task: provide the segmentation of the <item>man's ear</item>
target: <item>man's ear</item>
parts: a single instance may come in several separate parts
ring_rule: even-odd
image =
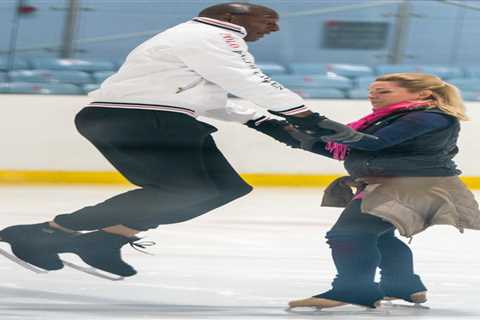
[[[222,15],[220,20],[225,21],[231,23],[235,20],[235,16],[229,13],[226,13]]]

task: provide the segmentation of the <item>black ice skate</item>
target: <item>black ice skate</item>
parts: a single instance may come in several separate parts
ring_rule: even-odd
[[[6,242],[10,244],[13,256],[0,248],[0,253],[11,260],[28,269],[37,273],[44,273],[47,271],[63,269],[64,265],[58,254],[58,247],[64,242],[71,238],[74,234],[53,228],[47,223],[24,225],[17,225],[8,227],[0,231],[0,241]]]
[[[134,237],[130,238],[101,231],[95,231],[78,235],[69,239],[60,250],[59,252],[74,253],[78,255],[85,263],[94,268],[113,274],[120,276],[120,278],[113,278],[99,273],[93,269],[86,268],[64,261],[66,265],[75,269],[111,280],[120,280],[124,277],[134,276],[137,272],[134,268],[121,259],[121,248],[126,244],[130,244],[133,246],[143,246],[133,243],[141,238]]]

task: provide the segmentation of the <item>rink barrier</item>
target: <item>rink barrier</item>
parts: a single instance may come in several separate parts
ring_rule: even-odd
[[[107,185],[127,185],[131,184],[118,172],[105,171],[101,172],[81,171],[69,171],[9,170],[0,170],[0,184],[7,185],[24,185],[47,184],[84,184]],[[240,175],[251,185],[257,187],[303,187],[308,188],[323,187],[327,186],[330,182],[339,177],[340,175],[299,174],[283,174],[277,173],[273,174],[251,173],[245,173]],[[480,189],[480,177],[460,176],[461,180],[471,189]]]

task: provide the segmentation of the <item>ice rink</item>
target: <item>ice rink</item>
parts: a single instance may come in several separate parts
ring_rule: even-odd
[[[0,290],[0,319],[44,320],[157,319],[353,319],[421,318],[425,320],[438,319],[480,318],[480,232],[468,230],[462,235],[452,227],[434,227],[413,238],[412,246],[416,259],[416,272],[420,274],[429,289],[429,310],[412,308],[388,307],[367,311],[363,308],[351,306],[315,312],[290,313],[285,310],[288,300],[306,297],[328,290],[335,273],[328,246],[322,237],[338,216],[340,209],[320,208],[322,189],[263,189],[259,188],[247,196],[197,219],[180,224],[164,226],[144,234],[145,240],[155,241],[157,245],[148,249],[154,256],[146,255],[126,246],[123,251],[125,259],[139,271],[139,275],[120,281],[102,280],[68,268],[46,274],[34,274],[5,259],[0,260],[2,279]],[[69,212],[84,206],[97,203],[126,189],[119,187],[92,187],[88,186],[48,187],[0,187],[0,215],[2,228],[9,225],[42,222],[59,213]],[[79,262],[75,256],[66,254],[63,259]],[[8,249],[7,243],[0,243],[1,248]]]

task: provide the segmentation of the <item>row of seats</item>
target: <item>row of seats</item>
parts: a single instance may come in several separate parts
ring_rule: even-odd
[[[364,88],[362,89],[356,89],[342,90],[331,88],[293,88],[292,90],[294,91],[304,98],[309,99],[367,99],[368,95],[368,90]],[[465,101],[480,101],[480,91],[462,91],[462,96]]]
[[[87,93],[98,88],[99,84],[89,84],[77,85],[65,83],[43,83],[21,82],[0,82],[0,94],[4,93],[13,94],[39,94],[62,95],[79,95]],[[319,88],[311,87],[307,88],[295,87],[290,88],[306,99],[366,99],[368,91],[366,88],[341,89],[333,88]],[[480,101],[480,91],[462,91],[463,98],[468,101]]]
[[[291,63],[287,66],[276,63],[261,62],[257,64],[267,75],[283,75],[287,74],[298,75],[321,75],[334,74],[352,79],[360,77],[375,76],[388,73],[407,72],[419,72],[435,74],[444,79],[459,78],[480,78],[480,65],[475,66],[463,67],[432,65],[412,65],[408,64],[396,65],[379,65],[372,67],[366,65],[352,64],[299,63]],[[121,62],[93,59],[88,60],[76,59],[40,58],[32,58],[28,60],[16,58],[13,64],[13,70],[26,70],[30,69],[51,70],[78,71],[90,72],[107,71],[113,71],[117,70]],[[9,63],[5,57],[0,57],[0,70],[7,70]]]
[[[477,100],[480,93],[480,67],[472,67],[467,70],[456,67],[399,65],[385,65],[370,67],[361,65],[331,64],[292,63],[287,68],[279,64],[273,63],[258,63],[259,67],[274,80],[297,92],[307,98],[366,98],[368,85],[373,82],[377,74],[400,72],[420,72],[433,73],[438,75],[455,85],[461,90],[466,100]],[[100,60],[90,60],[42,58],[28,60],[16,59],[14,65],[16,69],[8,72],[0,71],[0,93],[79,94],[83,94],[96,88],[108,77],[114,73],[118,65],[112,62]],[[5,58],[0,58],[0,69],[5,69],[8,63]],[[32,67],[36,69],[26,69]]]
[[[258,65],[267,75],[279,75],[290,74],[295,75],[334,74],[352,79],[360,77],[375,76],[391,73],[410,72],[418,72],[434,74],[446,80],[453,78],[480,78],[480,65],[465,67],[464,68],[458,67],[435,65],[379,65],[371,67],[365,65],[347,64],[333,64],[311,63],[292,63],[285,67],[279,64],[271,63],[258,63]]]
[[[23,82],[0,82],[0,94],[33,94],[56,95],[82,95],[87,93],[95,89],[100,85],[97,84],[92,84],[78,85],[67,83],[45,83]]]
[[[298,87],[303,88],[325,88],[348,89],[357,89],[366,90],[371,83],[376,79],[372,76],[359,77],[353,80],[352,79],[332,74],[334,75],[313,75],[309,76],[293,75],[274,75],[270,77],[289,88],[294,88]],[[452,78],[447,81],[456,86],[463,91],[480,91],[480,78]]]
[[[101,71],[90,73],[82,71],[48,70],[16,70],[6,73],[0,71],[0,82],[23,82],[46,83],[66,83],[79,85],[90,84],[99,84],[114,73],[113,71]],[[297,75],[277,74],[270,76],[276,81],[290,88],[332,88],[344,90],[351,89],[367,89],[370,83],[374,81],[376,77],[370,76],[362,76],[353,80],[345,77],[334,74],[322,75]],[[480,78],[453,78],[447,81],[457,86],[461,91],[475,91],[480,90]]]
[[[79,85],[93,83],[101,83],[108,77],[114,73],[114,71],[98,71],[91,73],[83,71],[71,70],[72,71],[64,70],[51,70],[37,69],[35,70],[16,70],[8,72],[0,72],[0,81],[7,82],[7,81],[16,82],[54,83],[67,83]]]
[[[11,70],[25,70],[32,69],[53,70],[78,71],[92,72],[103,71],[114,71],[118,69],[120,63],[106,60],[88,59],[90,60],[76,59],[43,58],[35,58],[27,59],[15,58]],[[4,57],[0,57],[0,70],[8,70],[10,62]]]

